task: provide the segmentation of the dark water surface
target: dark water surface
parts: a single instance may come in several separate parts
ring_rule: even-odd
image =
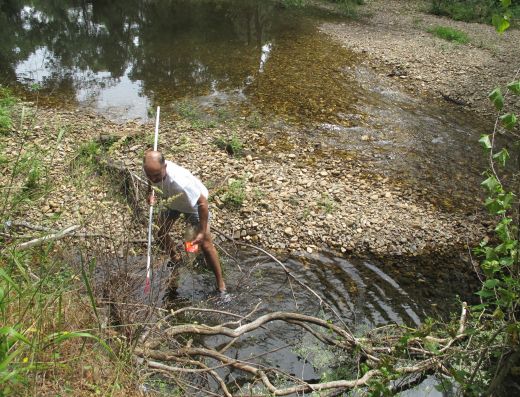
[[[38,84],[41,98],[57,105],[67,104],[96,110],[114,120],[147,119],[149,109],[159,105],[167,108],[182,100],[194,100],[208,106],[238,104],[251,101],[257,109],[282,115],[287,119],[316,118],[335,117],[338,111],[345,111],[354,100],[352,95],[345,95],[332,74],[325,69],[316,74],[313,65],[326,63],[331,71],[345,65],[345,56],[338,57],[339,46],[328,44],[316,37],[312,21],[281,8],[271,1],[195,1],[183,0],[150,2],[134,1],[55,1],[9,2],[2,7],[0,17],[3,24],[0,69],[5,82],[18,81],[26,91]]]

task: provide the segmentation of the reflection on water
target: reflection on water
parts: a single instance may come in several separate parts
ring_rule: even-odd
[[[138,118],[146,120],[148,107],[160,104],[164,109],[182,99],[194,99],[203,102],[205,98],[225,95],[227,102],[245,105],[241,109],[247,113],[253,108],[270,115],[275,114],[288,121],[332,120],[342,122],[337,114],[348,110],[356,99],[355,79],[345,78],[341,70],[345,63],[352,64],[354,55],[316,33],[312,19],[276,6],[277,2],[248,0],[197,1],[183,0],[148,2],[141,0],[107,2],[68,0],[52,2],[14,0],[0,10],[0,20],[5,22],[1,35],[4,44],[0,47],[0,72],[9,81],[17,81],[26,87],[38,83],[45,98],[52,103],[88,107],[116,120]]]

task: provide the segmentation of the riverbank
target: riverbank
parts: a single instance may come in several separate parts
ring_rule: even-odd
[[[161,125],[160,145],[166,157],[188,168],[209,186],[213,217],[213,226],[225,234],[283,253],[313,252],[331,248],[339,254],[389,256],[419,256],[431,253],[448,253],[474,246],[487,230],[478,215],[469,215],[461,211],[446,211],[427,200],[426,193],[378,174],[371,174],[363,160],[350,152],[319,146],[291,128],[280,131],[265,128],[251,128],[241,121],[212,128],[195,127],[186,120],[165,121]],[[8,187],[9,166],[15,163],[22,143],[22,154],[38,160],[42,170],[48,170],[49,184],[44,195],[35,195],[31,203],[11,217],[57,229],[74,224],[80,224],[84,233],[102,235],[121,242],[146,240],[145,218],[132,220],[132,211],[106,174],[102,175],[81,160],[89,156],[88,147],[97,155],[119,161],[128,169],[142,176],[141,163],[142,153],[149,147],[153,125],[132,123],[114,124],[101,117],[80,112],[33,108],[23,127],[12,131],[11,136],[2,138],[6,159],[1,183]],[[234,157],[214,143],[219,138],[229,138],[237,136],[244,145],[244,155]],[[111,145],[96,146],[101,137],[110,137]],[[48,137],[57,137],[60,130],[64,133],[60,142]],[[15,180],[15,184],[28,183],[23,180]],[[92,240],[85,243],[96,245]]]
[[[381,79],[415,95],[449,101],[456,106],[462,106],[483,115],[494,117],[495,113],[487,95],[497,86],[503,87],[513,80],[519,66],[517,54],[520,40],[520,30],[510,30],[500,36],[490,25],[457,21],[429,14],[430,1],[410,2],[403,0],[371,0],[361,7],[362,15],[361,20],[342,23],[322,23],[320,29],[351,50],[366,55],[363,63],[375,71]],[[437,26],[444,26],[464,31],[469,37],[469,44],[460,44],[444,40],[436,37],[427,31]],[[520,103],[510,103],[514,111],[520,109]]]

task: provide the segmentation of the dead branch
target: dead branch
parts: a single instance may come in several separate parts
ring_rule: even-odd
[[[32,247],[44,244],[45,243],[58,240],[68,236],[69,235],[80,227],[80,225],[74,225],[66,228],[56,233],[49,234],[45,236],[35,239],[29,241],[24,243],[18,244],[15,248],[19,251],[25,250]]]
[[[136,350],[136,354],[141,357],[149,357],[163,361],[175,361],[178,356],[202,356],[210,358],[239,370],[249,373],[255,377],[259,377],[269,392],[277,396],[289,395],[295,393],[315,391],[321,391],[340,388],[347,389],[352,389],[357,387],[366,385],[374,377],[381,375],[381,371],[377,369],[370,370],[358,379],[350,380],[343,380],[312,384],[304,382],[298,385],[291,386],[284,388],[278,388],[272,383],[267,375],[267,372],[250,363],[230,358],[211,349],[199,348],[184,348],[177,351],[169,352],[144,352],[140,350]],[[419,373],[433,369],[438,365],[437,358],[430,358],[410,366],[401,366],[394,369],[397,373],[403,375],[414,373]],[[171,367],[173,371],[177,367]]]
[[[339,390],[347,390],[367,385],[373,379],[384,375],[378,367],[384,359],[395,354],[394,344],[404,333],[414,331],[406,327],[397,325],[381,327],[390,334],[381,338],[373,331],[368,338],[356,338],[349,331],[322,319],[297,313],[283,312],[275,312],[261,316],[246,324],[242,324],[256,309],[244,317],[235,315],[241,319],[227,325],[184,324],[171,326],[165,331],[168,338],[183,334],[210,335],[223,335],[233,339],[222,348],[193,347],[191,341],[185,346],[176,350],[162,351],[146,348],[136,348],[134,353],[153,364],[149,367],[172,372],[187,373],[208,372],[217,382],[223,390],[221,381],[210,372],[222,367],[230,367],[247,373],[261,381],[270,393],[277,396],[316,391]],[[282,372],[282,374],[291,385],[281,388],[272,383],[270,374],[279,373],[277,369],[263,366],[251,361],[271,352],[263,353],[246,361],[229,357],[224,354],[240,337],[274,321],[281,321],[298,326],[314,336],[323,343],[344,350],[357,351],[360,359],[364,360],[369,366],[369,371],[355,379],[311,384]],[[467,315],[467,305],[463,303],[457,334],[451,338],[439,338],[432,336],[420,338],[410,338],[407,343],[407,356],[398,355],[394,370],[396,374],[408,379],[399,387],[406,388],[408,384],[413,385],[423,374],[436,372],[449,375],[450,371],[446,364],[453,352],[454,344],[466,336],[465,331]],[[197,308],[184,308],[170,314],[176,314],[187,311],[215,312],[227,315],[232,315],[228,312],[211,309]],[[217,361],[217,365],[211,367],[199,361],[187,358],[204,357]],[[439,350],[432,352],[422,346],[427,341],[439,343]],[[194,365],[200,368],[185,368],[181,366],[169,366],[167,362],[174,362]],[[319,332],[320,328],[326,332]]]

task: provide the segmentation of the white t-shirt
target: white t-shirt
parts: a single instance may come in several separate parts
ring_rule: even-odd
[[[173,198],[166,203],[168,208],[185,213],[198,213],[197,202],[201,195],[208,198],[208,191],[201,181],[193,175],[186,169],[169,161],[166,161],[166,176],[161,182],[152,184],[162,192],[163,199]]]

